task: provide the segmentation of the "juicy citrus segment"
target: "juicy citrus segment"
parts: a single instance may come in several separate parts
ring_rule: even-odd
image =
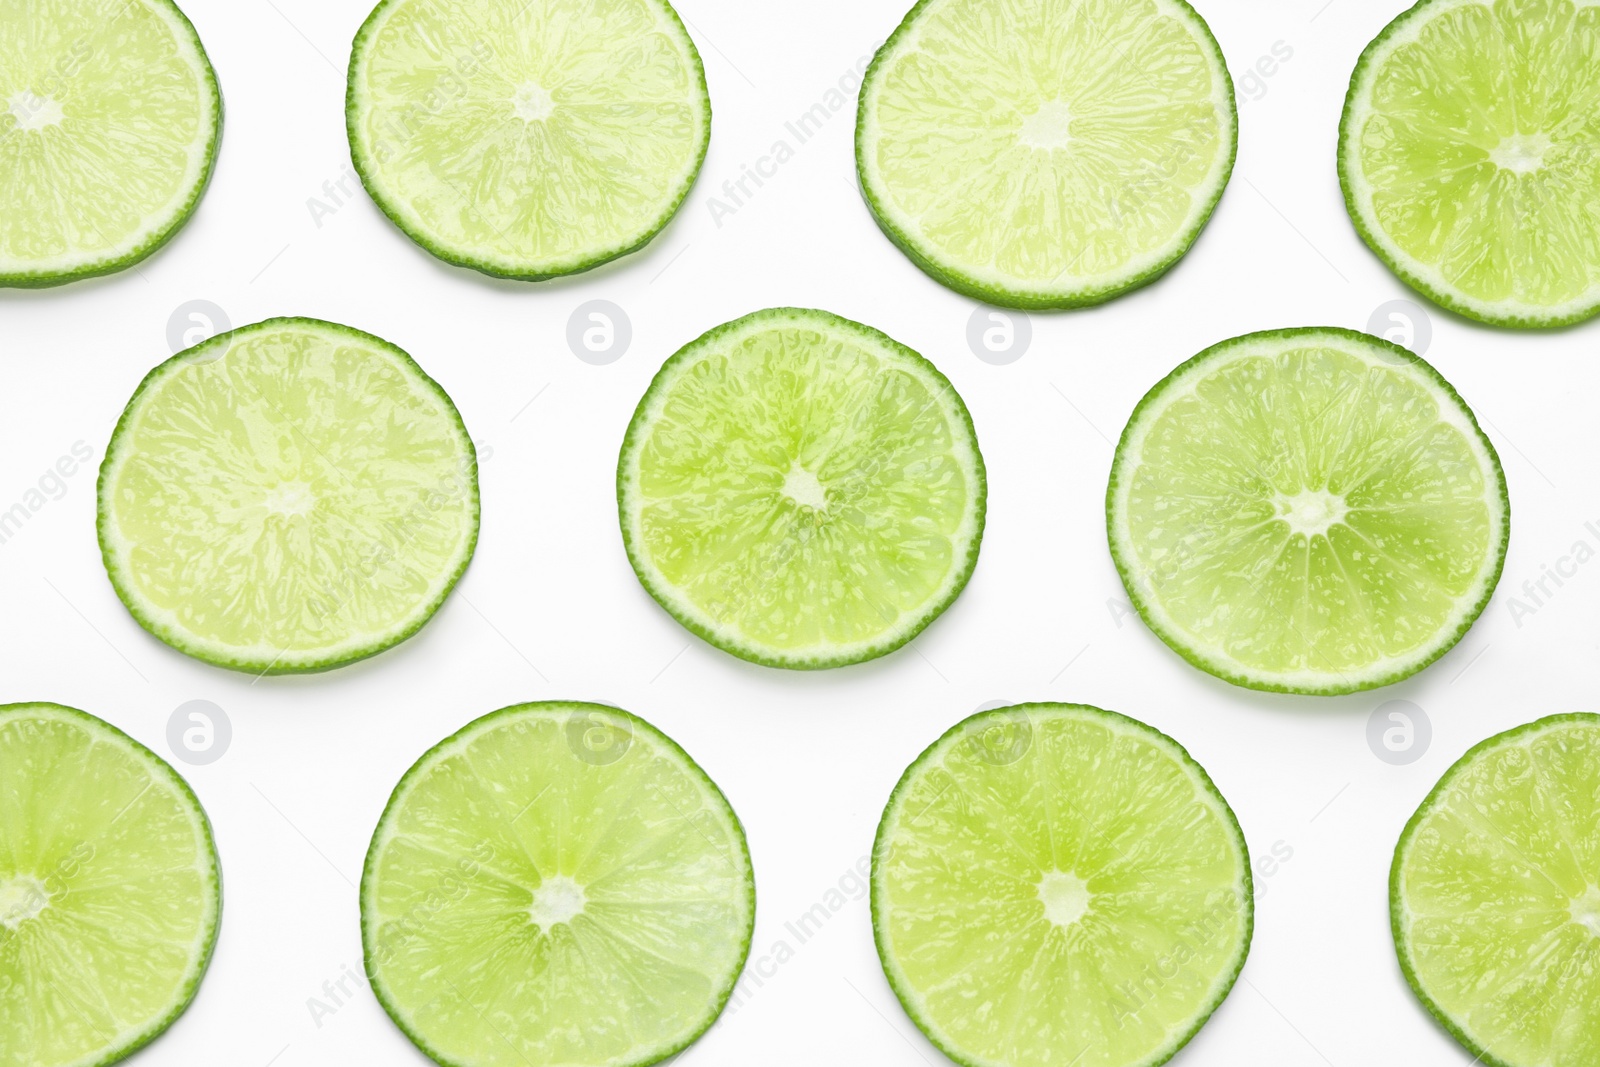
[[[1340,692],[1386,684],[1419,670],[1454,644],[1477,617],[1498,579],[1507,539],[1506,490],[1498,459],[1460,398],[1427,365],[1398,347],[1349,331],[1314,329],[1256,334],[1221,343],[1185,364],[1148,393],[1123,434],[1107,495],[1112,553],[1137,608],[1162,639],[1201,668],[1245,686],[1303,692]]]
[[[119,731],[81,712],[49,704],[0,705],[0,891],[0,1046],[0,1067],[62,1067],[113,1063],[154,1038],[170,1025],[193,998],[214,946],[220,909],[220,881],[209,825],[193,793],[168,765]]]
[[[981,713],[959,725],[926,751],[902,778],[880,824],[873,869],[874,925],[887,977],[912,1019],[950,1057],[969,1067],[1008,1067],[1044,1063],[1115,1067],[1162,1063],[1187,1042],[1226,995],[1243,963],[1252,930],[1252,891],[1246,849],[1236,821],[1205,773],[1170,738],[1122,716],[1078,705],[1034,704]]]
[[[1486,1062],[1501,1067],[1573,1067],[1600,1062],[1600,1024],[1592,1010],[1600,998],[1600,715],[1567,715],[1544,719],[1482,742],[1450,769],[1410,821],[1396,849],[1391,885],[1393,928],[1401,963],[1416,993],[1433,1014]]]
[[[194,209],[213,167],[220,125],[221,103],[215,76],[191,24],[169,0],[37,0],[0,9],[0,286],[48,285],[121,269],[145,257],[166,241]]]
[[[376,8],[356,39],[350,70],[348,124],[355,163],[377,204],[407,233],[438,257],[490,273],[532,279],[587,269],[645,244],[673,215],[697,175],[710,135],[709,101],[700,59],[684,27],[665,0],[608,0],[582,5],[546,0],[386,0]]]
[[[367,334],[315,320],[270,320],[208,341],[155,368],[130,403],[111,443],[101,478],[101,536],[108,569],[120,596],[143,626],[169,644],[207,661],[247,670],[293,671],[325,668],[378,651],[408,636],[432,615],[463,571],[475,545],[478,517],[477,477],[473,446],[448,396],[401,351]]]
[[[967,412],[948,381],[924,359],[876,331],[825,312],[775,308],[734,321],[687,345],[665,364],[633,416],[619,464],[619,502],[626,548],[644,586],[679,620],[715,645],[744,658],[785,667],[831,666],[884,654],[913,637],[956,596],[972,571],[981,535],[985,496],[984,470]]]
[[[384,1007],[421,1048],[443,1063],[474,1067],[520,1067],[527,1064],[622,1065],[654,1063],[691,1043],[719,1014],[743,965],[753,926],[754,886],[742,829],[721,793],[683,751],[647,724],[611,707],[546,702],[512,707],[479,720],[426,754],[399,784],[373,839],[361,893],[368,973]]]
[[[1200,17],[1179,0],[922,0],[880,51],[866,77],[861,99],[856,153],[864,190],[878,221],[921,267],[952,288],[995,302],[1020,306],[1066,306],[1099,302],[1161,274],[1185,252],[1210,214],[1232,169],[1236,130],[1231,81],[1216,43]]]
[[[1600,74],[1592,58],[1600,49],[1600,6],[1563,0],[1425,0],[1396,19],[1366,50],[1354,74],[1341,127],[1340,170],[1349,209],[1364,239],[1402,278],[1443,305],[1475,318],[1508,325],[1551,326],[1586,318],[1600,308],[1600,254],[1591,237],[1600,223]]]

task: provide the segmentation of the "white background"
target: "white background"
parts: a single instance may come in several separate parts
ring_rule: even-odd
[[[138,1064],[423,1064],[365,989],[317,1021],[307,1001],[360,962],[356,884],[368,838],[394,782],[425,748],[474,717],[509,703],[552,697],[610,700],[646,716],[683,744],[721,785],[747,826],[760,886],[755,960],[867,853],[883,802],[909,760],[946,728],[988,701],[1079,700],[1133,714],[1176,736],[1204,764],[1237,811],[1259,865],[1276,843],[1293,859],[1258,871],[1257,931],[1250,959],[1231,997],[1177,1062],[1189,1067],[1469,1063],[1410,997],[1394,961],[1385,912],[1389,854],[1403,823],[1447,764],[1483,736],[1549,713],[1590,708],[1600,564],[1587,565],[1532,614],[1514,617],[1507,599],[1600,523],[1593,445],[1596,326],[1543,334],[1491,331],[1432,308],[1429,357],[1474,406],[1505,462],[1516,518],[1502,590],[1461,646],[1420,676],[1387,690],[1332,700],[1263,695],[1231,687],[1189,668],[1127,613],[1103,537],[1103,492],[1114,439],[1142,392],[1179,362],[1217,340],[1260,328],[1324,324],[1364,328],[1377,306],[1410,295],[1363,247],[1345,217],[1333,165],[1337,122],[1349,74],[1362,47],[1403,5],[1369,0],[1216,0],[1201,4],[1239,85],[1241,138],[1234,180],[1195,249],[1160,283],[1095,310],[1033,316],[1032,348],[1010,366],[980,362],[964,336],[974,305],[928,280],[879,235],[854,186],[851,103],[720,227],[706,199],[758,157],[898,23],[907,0],[679,0],[707,66],[715,115],[710,156],[679,218],[642,253],[576,279],[533,285],[493,281],[434,261],[397,232],[359,191],[318,225],[306,203],[347,173],[343,73],[366,0],[186,0],[224,87],[225,136],[215,180],[197,215],[173,244],[133,272],[44,292],[0,292],[0,511],[11,506],[79,439],[100,459],[113,422],[144,372],[168,355],[167,320],[186,300],[214,300],[237,325],[284,313],[324,317],[372,331],[404,347],[453,395],[484,454],[482,544],[457,592],[418,637],[375,660],[319,677],[256,680],[193,662],[143,634],[115,599],[96,553],[92,464],[0,549],[0,700],[47,699],[85,708],[123,727],[184,770],[213,819],[225,870],[225,915],[216,958],[194,1007]],[[950,376],[971,408],[989,468],[991,497],[983,556],[966,594],[912,646],[874,663],[815,675],[745,665],[693,639],[647,598],[627,567],[615,521],[614,463],[626,421],[655,368],[678,346],[719,322],[776,303],[823,307],[879,327],[925,354]],[[865,900],[855,899],[683,1059],[695,1065],[944,1062],[902,1015],[878,970]],[[607,367],[577,360],[564,339],[570,313],[594,297],[615,301],[632,317],[632,348]],[[191,699],[214,700],[232,721],[232,747],[208,767],[177,763],[165,738],[169,715]],[[1414,701],[1433,722],[1432,747],[1409,767],[1379,761],[1365,740],[1369,714],[1391,699]],[[1246,79],[1277,44],[1290,58]]]

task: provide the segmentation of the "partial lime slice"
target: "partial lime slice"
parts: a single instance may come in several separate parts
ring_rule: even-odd
[[[419,1048],[447,1067],[643,1067],[686,1049],[714,1022],[729,998],[748,954],[754,921],[754,881],[743,829],[722,793],[684,751],[648,723],[615,708],[571,701],[512,706],[478,719],[425,754],[399,782],[375,832],[362,880],[361,907],[367,974],[384,1009]]]
[[[1419,671],[1453,647],[1484,609],[1499,578],[1507,546],[1510,504],[1498,457],[1462,399],[1432,367],[1402,348],[1368,335],[1330,327],[1261,332],[1221,342],[1182,365],[1147,393],[1123,431],[1106,496],[1110,550],[1135,608],[1161,639],[1196,666],[1242,687],[1308,694],[1338,694],[1387,685]]]
[[[193,26],[170,0],[53,0],[0,5],[0,287],[42,287],[121,270],[142,260],[168,241],[196,209],[214,166],[219,141],[222,105],[216,78]]]
[[[1236,144],[1236,115],[1232,85],[1221,51],[1202,18],[1182,0],[920,0],[878,53],[862,84],[857,135],[857,163],[863,193],[881,228],[919,267],[949,288],[994,304],[1052,309],[1099,303],[1158,278],[1185,254],[1207,221],[1231,174]]]
[[[1391,920],[1400,966],[1421,1002],[1451,1034],[1490,1067],[1589,1067],[1600,1062],[1600,818],[1600,715],[1557,715],[1502,733],[1475,746],[1447,771],[1407,824],[1396,848],[1391,875]]]
[[[902,776],[883,815],[873,854],[872,905],[877,947],[889,982],[913,1022],[949,1057],[965,1067],[1152,1067],[1165,1062],[1189,1041],[1226,997],[1244,963],[1253,929],[1253,890],[1246,843],[1231,810],[1202,768],[1173,740],[1141,722],[1085,705],[1040,703],[980,712],[954,727],[924,752]]]
[[[1340,129],[1339,172],[1349,212],[1361,237],[1402,280],[1445,307],[1476,319],[1506,326],[1545,327],[1574,323],[1600,312],[1600,249],[1592,237],[1600,225],[1600,84],[1600,8],[1591,3],[1466,0],[1423,0],[1391,22],[1362,54],[1351,81]]]
[[[700,55],[667,0],[604,0],[576,5],[565,0],[382,0],[355,38],[349,74],[347,122],[354,164],[374,202],[411,238],[440,259],[497,276],[534,280],[583,271],[642,247],[667,225],[692,186],[707,150],[712,114]]]
[[[475,449],[450,398],[399,348],[359,330],[311,319],[273,319],[217,336],[166,361],[145,378],[124,412],[108,447],[99,482],[99,534],[105,565],[118,595],[144,629],[181,651],[217,666],[262,673],[304,672],[333,668],[384,650],[412,635],[434,614],[464,571],[476,545],[479,511]]]
[[[210,825],[193,791],[171,767],[139,743],[98,718],[54,703],[0,705],[0,1018],[0,1067],[99,1067],[122,1059],[159,1036],[183,1013],[195,996],[216,942],[221,906],[220,872]]]
[[[976,564],[985,516],[986,473],[968,412],[950,382],[927,360],[874,329],[823,311],[779,308],[758,312],[718,327],[682,348],[664,364],[635,411],[619,459],[618,496],[624,543],[635,571],[650,594],[688,629],[733,655],[770,666],[803,669],[832,667],[882,656],[906,643],[948,607],[966,584]]]

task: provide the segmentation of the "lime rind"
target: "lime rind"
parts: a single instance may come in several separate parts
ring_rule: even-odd
[[[859,186],[875,223],[888,239],[920,269],[946,288],[991,305],[1031,310],[1061,310],[1098,305],[1157,281],[1183,258],[1199,238],[1226,190],[1237,156],[1238,130],[1237,107],[1233,83],[1220,46],[1205,19],[1185,0],[1156,0],[1163,12],[1184,21],[1210,62],[1213,76],[1213,98],[1228,150],[1217,155],[1208,179],[1197,188],[1188,224],[1165,246],[1131,262],[1112,278],[1088,278],[1077,284],[1048,288],[1022,285],[944,261],[913,236],[914,226],[891,209],[889,192],[877,182],[867,164],[874,141],[869,121],[872,93],[885,66],[928,8],[952,0],[919,0],[874,56],[864,79],[858,105],[855,145]]]
[[[1548,716],[1492,736],[1474,745],[1446,770],[1406,823],[1393,852],[1389,880],[1390,927],[1399,967],[1414,995],[1439,1026],[1487,1067],[1552,1067],[1509,1061],[1498,1056],[1471,1035],[1464,1024],[1442,1008],[1427,991],[1417,971],[1411,950],[1406,908],[1403,899],[1403,868],[1407,852],[1421,826],[1458,776],[1471,767],[1479,757],[1509,744],[1523,743],[1541,734],[1575,724],[1600,729],[1600,716],[1592,713],[1565,713]]]
[[[1107,489],[1106,514],[1110,552],[1130,601],[1148,627],[1173,651],[1198,669],[1237,686],[1261,691],[1318,696],[1341,695],[1390,685],[1416,674],[1446,654],[1462,639],[1486,607],[1502,574],[1509,541],[1510,503],[1505,475],[1496,451],[1458,391],[1432,366],[1412,352],[1381,338],[1339,327],[1308,327],[1261,331],[1219,342],[1183,363],[1149,390],[1132,413],[1118,444]],[[1336,671],[1333,678],[1320,671],[1274,672],[1245,669],[1232,658],[1202,649],[1184,636],[1149,593],[1134,561],[1138,557],[1119,518],[1126,489],[1125,469],[1155,414],[1176,399],[1181,388],[1224,357],[1249,355],[1254,345],[1270,352],[1281,342],[1305,339],[1343,344],[1341,351],[1366,349],[1391,367],[1409,367],[1426,388],[1435,392],[1442,420],[1455,426],[1477,451],[1482,467],[1496,485],[1497,507],[1489,509],[1494,548],[1479,573],[1475,595],[1460,599],[1455,623],[1440,630],[1434,641],[1415,652],[1376,663],[1366,672]]]
[[[169,207],[166,218],[148,227],[125,248],[72,262],[74,256],[55,268],[30,267],[8,270],[0,258],[0,288],[47,288],[120,272],[144,261],[176,237],[197,210],[214,174],[222,136],[223,103],[219,82],[195,27],[173,0],[129,0],[142,4],[168,23],[180,44],[192,47],[196,67],[203,74],[201,98],[209,109],[209,136],[203,146],[192,146],[187,193]]]
[[[479,536],[481,511],[475,446],[451,397],[406,352],[386,340],[348,326],[306,317],[275,317],[212,337],[179,353],[153,368],[141,381],[114,428],[97,481],[97,534],[103,563],[118,598],[143,629],[172,648],[213,666],[260,675],[315,673],[332,670],[384,652],[414,636],[432,619],[471,564]],[[115,478],[127,456],[121,445],[126,439],[125,432],[139,414],[141,397],[171,374],[224,356],[210,356],[212,349],[225,354],[232,344],[253,335],[282,329],[313,331],[377,349],[395,360],[410,378],[434,395],[454,426],[471,476],[465,479],[471,522],[456,559],[440,576],[436,593],[404,622],[378,634],[356,634],[309,654],[286,651],[266,644],[244,653],[234,647],[199,640],[141,595],[128,574],[122,555],[125,546],[112,518]]]
[[[390,12],[414,0],[380,0],[356,33],[347,79],[346,124],[354,168],[369,196],[389,220],[419,247],[446,263],[501,279],[535,282],[586,272],[631,254],[650,244],[675,218],[697,180],[709,148],[712,109],[703,61],[681,17],[667,0],[645,0],[661,13],[663,25],[678,39],[697,85],[696,112],[699,125],[692,159],[655,221],[631,237],[562,261],[535,265],[451,247],[426,230],[419,220],[399,200],[389,195],[375,176],[379,168],[360,128],[362,93],[359,81],[370,44]]]
[[[883,868],[893,843],[889,839],[893,824],[921,770],[937,761],[958,742],[977,735],[976,725],[989,721],[1008,726],[1019,713],[1031,716],[1039,712],[1077,715],[1157,746],[1173,758],[1194,781],[1197,796],[1215,812],[1239,849],[1238,896],[1242,905],[1240,945],[1232,966],[1217,975],[1213,994],[1187,1027],[1149,1057],[1121,1067],[1157,1067],[1171,1060],[1194,1038],[1229,995],[1246,962],[1254,933],[1254,887],[1248,845],[1235,813],[1204,768],[1175,739],[1144,722],[1122,714],[1089,705],[1033,702],[979,712],[954,725],[923,751],[903,773],[892,792],[876,832],[872,856],[871,907],[875,946],[888,983],[908,1017],[938,1050],[961,1067],[1022,1067],[969,1056],[950,1042],[927,1015],[887,943]]]
[[[799,670],[820,670],[855,664],[888,655],[911,641],[948,609],[965,588],[976,567],[986,521],[987,476],[970,413],[950,380],[923,356],[876,329],[823,310],[780,307],[755,312],[713,328],[673,353],[657,372],[634,413],[620,450],[617,478],[618,509],[624,547],[636,576],[654,600],[691,633],[729,654],[763,666]],[[639,456],[655,420],[665,406],[674,382],[690,371],[702,354],[720,344],[785,323],[801,328],[837,330],[878,353],[900,360],[943,406],[947,421],[960,439],[964,470],[971,479],[972,502],[963,527],[950,539],[963,546],[940,588],[910,619],[872,639],[849,643],[834,643],[813,652],[792,653],[747,639],[719,624],[674,588],[649,559],[639,527],[637,472]]]
[[[1396,49],[1415,40],[1435,13],[1465,6],[1490,7],[1481,0],[1420,0],[1394,18],[1363,50],[1351,78],[1340,119],[1337,158],[1338,176],[1349,219],[1364,243],[1406,285],[1442,308],[1486,325],[1523,329],[1547,329],[1575,325],[1600,313],[1600,273],[1582,296],[1558,305],[1540,306],[1517,300],[1486,301],[1472,298],[1444,279],[1439,271],[1401,249],[1377,221],[1372,208],[1370,183],[1356,179],[1361,165],[1353,157],[1359,142],[1359,131],[1374,112],[1366,96],[1373,74]]]
[[[211,823],[192,787],[170,764],[134,738],[97,716],[52,701],[0,704],[0,722],[9,716],[35,714],[66,721],[104,739],[107,743],[130,752],[166,781],[193,815],[195,828],[209,865],[204,875],[211,891],[206,901],[210,912],[197,938],[199,947],[182,982],[179,994],[164,1015],[97,1058],[88,1058],[72,1064],[46,1065],[50,1067],[105,1067],[125,1059],[157,1040],[186,1012],[195,999],[213,957],[220,929],[222,906],[222,874]]]
[[[374,900],[377,866],[385,845],[393,838],[392,825],[414,782],[438,760],[504,719],[530,715],[596,714],[626,721],[636,736],[645,735],[676,759],[680,766],[691,771],[708,796],[715,799],[730,824],[739,847],[744,879],[745,932],[736,956],[738,960],[705,1017],[691,1035],[632,1060],[609,1063],[603,1067],[646,1067],[669,1059],[695,1044],[718,1020],[737,987],[753,943],[756,902],[754,871],[743,824],[719,787],[681,746],[646,720],[614,706],[582,701],[540,701],[508,706],[478,718],[430,748],[405,773],[395,787],[381,815],[365,859],[360,889],[363,963],[373,993],[391,1020],[419,1050],[442,1067],[472,1067],[476,1065],[450,1060],[413,1027],[388,990],[378,968],[377,958],[382,954],[374,917],[378,909]]]

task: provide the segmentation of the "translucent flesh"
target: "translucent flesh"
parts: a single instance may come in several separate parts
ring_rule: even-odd
[[[949,389],[901,356],[879,349],[862,336],[818,322],[791,321],[709,342],[691,367],[675,378],[639,449],[635,487],[643,554],[690,612],[735,640],[789,653],[875,640],[920,620],[949,588],[953,573],[967,564],[977,487],[970,431],[942,394]],[[797,469],[825,494],[820,510],[789,478]]]
[[[75,717],[44,709],[0,710],[0,894],[12,907],[0,915],[0,1067],[44,1067],[97,1062],[157,1026],[187,1000],[209,950],[208,940],[216,918],[216,876],[209,842],[198,807],[147,754]]]
[[[928,757],[903,786],[881,837],[876,881],[880,940],[899,990],[944,1048],[969,1064],[1125,1067],[1157,1059],[1209,1014],[1237,971],[1248,937],[1250,909],[1241,841],[1206,783],[1155,736],[1087,711],[1034,709],[1025,716],[1032,741],[1015,762],[992,759],[976,741],[987,726],[984,719]],[[1086,881],[1089,903],[1079,921],[1064,927],[1048,920],[1039,892],[1040,881],[1056,870]]]
[[[588,727],[633,732],[627,752],[611,763],[590,763],[575,756],[564,710],[502,717],[426,764],[381,826],[363,894],[369,971],[407,1030],[446,1062],[486,1067],[525,1067],[528,1063],[587,1065],[640,1063],[689,1040],[709,1025],[741,966],[751,929],[750,872],[737,826],[721,797],[682,754],[630,724]],[[554,878],[572,879],[587,899],[571,921],[537,925],[529,913],[539,886]],[[581,713],[597,724],[606,714],[592,709]]]
[[[1190,231],[1213,195],[1218,157],[1230,153],[1230,119],[1220,112],[1209,43],[1202,43],[1192,22],[1153,0],[948,0],[931,4],[881,74],[868,116],[873,150],[863,164],[916,245],[940,263],[1041,288],[1121,273],[1137,261],[1161,254]]]
[[[113,532],[110,541],[122,591],[157,624],[171,627],[174,643],[193,642],[221,654],[291,663],[315,652],[398,636],[429,613],[460,568],[475,531],[477,507],[473,458],[456,417],[438,390],[397,354],[343,332],[291,323],[215,340],[201,357],[225,350],[220,359],[192,364],[177,359],[139,395],[113,449],[114,477],[103,494]]]
[[[170,225],[187,204],[201,175],[216,119],[204,62],[188,36],[176,32],[176,17],[150,0],[32,0],[0,5],[0,274],[65,268],[128,253]]]
[[[1383,57],[1371,73],[1367,93],[1372,112],[1356,132],[1358,179],[1370,197],[1374,220],[1403,253],[1473,301],[1552,307],[1593,296],[1600,274],[1600,120],[1600,7],[1557,0],[1501,0],[1493,4],[1444,4],[1411,39]],[[1519,143],[1531,146],[1539,164],[1528,169],[1532,157],[1510,151]]]
[[[1421,814],[1401,858],[1397,885],[1405,954],[1422,991],[1474,1042],[1498,1062],[1527,1067],[1580,1067],[1600,1062],[1600,1021],[1593,1010],[1600,1001],[1600,917],[1590,927],[1576,920],[1574,904],[1600,907],[1594,888],[1600,884],[1600,722],[1580,722],[1534,730],[1482,751],[1457,773]]]
[[[709,116],[696,58],[688,38],[659,0],[603,0],[579,5],[549,0],[396,0],[361,54],[355,91],[360,113],[352,129],[367,158],[367,177],[387,205],[445,251],[509,269],[554,271],[603,253],[618,253],[654,233],[679,201],[697,170]]]
[[[1485,561],[1494,557],[1500,493],[1466,425],[1441,413],[1439,388],[1401,366],[1312,341],[1224,362],[1153,417],[1130,477],[1124,515],[1145,590],[1184,639],[1255,672],[1319,672],[1356,678],[1376,665],[1432,646],[1457,625],[1483,580]],[[1349,510],[1322,535],[1294,531],[1277,504],[1308,490],[1340,496]]]

